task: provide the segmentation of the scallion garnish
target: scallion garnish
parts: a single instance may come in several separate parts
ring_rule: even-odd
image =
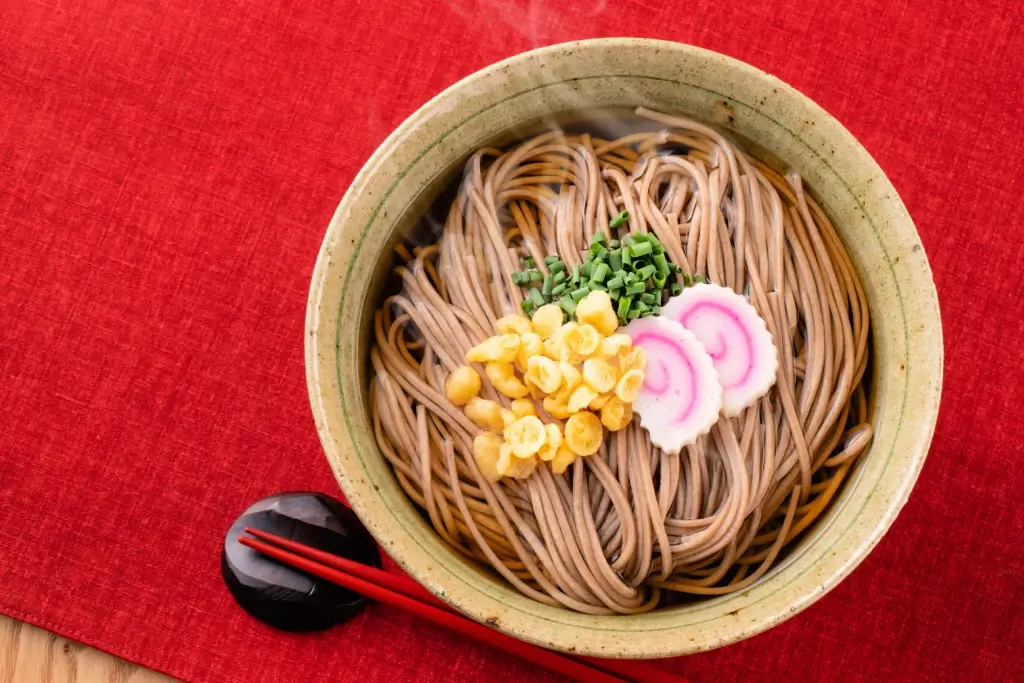
[[[522,269],[511,273],[513,283],[528,290],[520,308],[528,315],[545,304],[557,303],[570,319],[574,317],[577,304],[593,291],[606,291],[614,303],[620,324],[626,324],[629,320],[659,314],[668,297],[680,294],[683,287],[705,281],[701,275],[687,276],[680,265],[671,263],[663,244],[654,233],[630,233],[619,239],[611,239],[603,232],[597,232],[580,262],[571,268],[555,254],[543,259],[548,271],[547,276],[537,268],[535,259],[526,256],[522,260]],[[610,222],[610,229],[624,227],[630,214],[623,211]]]
[[[651,254],[654,246],[649,242],[637,242],[630,246],[629,249],[630,254],[633,258]]]
[[[628,211],[621,211],[616,217],[612,219],[609,225],[610,229],[617,229],[624,225],[627,221],[630,215]]]

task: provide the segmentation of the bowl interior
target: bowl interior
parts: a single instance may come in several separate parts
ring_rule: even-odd
[[[314,415],[326,454],[350,503],[388,553],[426,587],[471,616],[521,638],[555,649],[618,657],[661,657],[709,649],[740,640],[782,621],[813,602],[849,573],[879,540],[907,498],[926,455],[936,417],[941,386],[942,340],[936,292],[918,235],[895,190],[870,156],[842,126],[802,95],[775,78],[735,60],[689,46],[650,40],[607,39],[549,47],[521,55],[479,72],[447,90],[414,114],[385,142],[357,176],[330,224],[314,273],[307,314],[307,374]],[[505,142],[553,122],[564,124],[601,110],[611,116],[640,105],[710,122],[771,165],[798,172],[834,222],[861,276],[872,311],[874,365],[872,422],[876,431],[872,445],[826,515],[756,585],[738,593],[634,616],[593,617],[533,602],[448,549],[401,491],[374,442],[367,404],[367,359],[373,311],[378,304],[396,242],[408,236],[435,197],[459,171],[466,158],[482,145]]]

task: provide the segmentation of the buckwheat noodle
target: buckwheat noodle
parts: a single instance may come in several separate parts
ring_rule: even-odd
[[[401,485],[446,543],[469,559],[491,567],[518,590],[537,601],[591,614],[638,614],[672,601],[671,594],[719,595],[743,589],[762,577],[786,546],[821,515],[872,438],[863,379],[868,358],[868,310],[862,286],[832,224],[795,174],[784,176],[741,151],[713,129],[689,120],[641,109],[636,113],[665,127],[661,132],[635,133],[613,140],[550,131],[508,149],[482,149],[472,156],[438,242],[411,252],[399,246],[401,293],[388,297],[375,315],[371,401],[376,440]],[[629,224],[608,236],[618,239],[628,232],[654,232],[686,275],[698,274],[747,296],[765,320],[781,356],[776,384],[768,395],[735,419],[721,418],[710,433],[675,457],[654,448],[635,420],[626,430],[608,434],[598,454],[576,460],[563,476],[542,465],[525,481],[486,482],[476,467],[471,444],[479,429],[446,399],[442,384],[470,347],[492,335],[499,316],[520,311],[521,290],[510,278],[526,255],[545,271],[544,257],[555,253],[571,268],[598,232],[621,210],[629,210]],[[483,396],[508,407],[511,402],[484,382]]]

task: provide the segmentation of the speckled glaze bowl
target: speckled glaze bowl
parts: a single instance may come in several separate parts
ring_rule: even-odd
[[[662,657],[702,651],[739,641],[779,623],[813,603],[851,572],[881,538],[905,502],[923,464],[933,431],[940,399],[943,353],[939,309],[930,270],[915,227],[891,183],[854,137],[822,109],[780,80],[734,59],[687,45],[637,39],[601,39],[541,48],[489,67],[450,87],[411,116],[381,146],[358,174],[329,225],[313,276],[306,321],[306,363],[310,400],[325,453],[352,507],[388,553],[420,583],[468,615],[522,639],[554,649],[622,658]],[[871,307],[874,350],[874,441],[827,515],[758,583],[738,593],[636,616],[588,616],[534,602],[447,548],[404,495],[375,444],[368,412],[368,357],[371,323],[395,243],[412,228],[430,202],[476,148],[540,121],[560,118],[580,109],[640,105],[702,119],[753,144],[756,154],[796,170],[831,215],[861,275]]]

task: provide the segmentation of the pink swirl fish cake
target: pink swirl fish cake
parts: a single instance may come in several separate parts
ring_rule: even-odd
[[[676,454],[708,432],[718,419],[722,404],[723,391],[711,358],[700,341],[680,324],[663,316],[655,316],[633,320],[622,330],[632,338],[634,347],[643,347],[646,359],[643,383],[633,403],[633,411],[639,415],[641,425],[648,430],[652,443],[666,452]]]
[[[767,393],[775,383],[778,364],[778,353],[765,323],[749,302],[731,289],[711,284],[698,284],[687,288],[678,296],[671,298],[662,309],[661,316],[677,322],[695,335],[711,357],[723,389],[722,411],[726,417],[735,417]]]

